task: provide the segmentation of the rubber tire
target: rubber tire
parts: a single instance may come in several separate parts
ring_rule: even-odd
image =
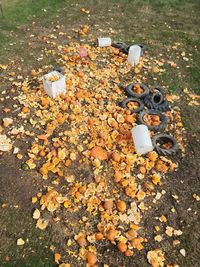
[[[154,110],[145,110],[140,113],[139,112],[138,118],[138,122],[141,124],[145,124],[148,128],[148,129],[158,132],[165,129],[167,125],[168,121],[167,117],[162,113],[160,111]],[[158,115],[160,117],[161,123],[157,126],[150,125],[146,124],[146,123],[143,119],[144,115],[147,115],[145,114],[154,115]]]
[[[170,110],[170,106],[168,101],[166,100],[165,100],[160,104],[156,104],[152,103],[151,96],[146,96],[144,99],[144,103],[147,108],[157,110],[163,112]]]
[[[144,108],[144,105],[142,101],[136,98],[127,98],[123,100],[123,101],[119,103],[119,107],[120,106],[123,108],[130,110],[127,106],[128,103],[131,102],[135,102],[139,103],[139,107],[136,109],[131,110],[132,113],[137,113],[141,112]]]
[[[149,95],[150,90],[149,89],[147,86],[141,83],[137,83],[135,82],[130,84],[125,88],[125,92],[127,96],[131,97],[140,98],[138,99],[144,98],[148,95]],[[138,85],[136,84],[140,85],[140,87],[145,91],[141,94],[138,94],[133,92],[132,90],[133,86]]]
[[[113,42],[112,47],[120,49],[119,50],[119,51],[127,55],[128,55],[128,53],[129,49],[127,45],[121,42],[116,42],[118,43],[114,43]]]
[[[162,94],[158,93],[153,93],[150,97],[150,99],[153,105],[160,105],[164,100],[164,98]],[[158,102],[156,101],[155,100],[156,97],[159,97],[160,99]]]
[[[113,43],[112,46],[119,49],[119,51],[127,55],[128,55],[129,50],[130,46],[128,46],[125,44],[121,42],[115,42],[117,43]],[[142,44],[134,44],[140,46],[141,48],[141,55],[142,57],[146,48],[146,46]]]
[[[166,90],[162,87],[155,85],[156,86],[151,86],[150,89],[151,93],[157,93],[154,91],[157,91],[163,95],[164,98],[166,95]]]
[[[152,145],[153,143],[154,148],[157,152],[158,154],[166,156],[174,155],[178,150],[179,148],[178,144],[175,138],[172,136],[168,134],[158,134],[154,136],[152,140]],[[157,145],[157,142],[161,139],[163,139],[161,138],[168,139],[171,143],[172,141],[173,145],[172,148],[167,149],[161,148],[161,147]]]
[[[57,67],[59,68],[54,68],[53,71],[56,71],[62,74],[64,74],[64,68],[62,67]]]

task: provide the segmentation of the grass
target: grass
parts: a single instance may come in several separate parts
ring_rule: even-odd
[[[53,14],[57,9],[67,3],[67,1],[65,0],[36,0],[38,1],[32,0],[28,0],[24,1],[18,0],[13,3],[13,0],[7,0],[2,2],[2,5],[4,17],[1,20],[1,25],[3,29],[15,29],[17,25],[18,26],[25,23],[31,22],[33,18],[33,16],[37,16],[48,17],[49,13]],[[48,13],[45,15],[46,12],[44,11],[45,9]]]
[[[182,245],[184,246],[186,250],[189,255],[193,253],[194,253],[194,259],[196,258],[198,263],[199,263],[200,257],[198,253],[197,251],[196,253],[196,242],[195,244],[194,240],[197,240],[197,236],[199,235],[199,230],[200,224],[198,223],[191,225],[183,235],[181,238]],[[195,266],[191,263],[191,259],[186,259],[186,261],[184,267],[188,267]]]
[[[2,50],[5,48],[10,46],[10,43],[14,45],[13,50],[18,51],[21,45],[19,40],[23,40],[25,33],[21,26],[29,24],[36,19],[47,25],[52,19],[56,17],[58,9],[64,6],[68,1],[64,0],[28,0],[24,1],[20,0],[6,0],[2,2],[3,16],[0,17],[0,49]]]
[[[30,214],[17,210],[9,209],[1,209],[1,215],[0,222],[2,226],[1,233],[1,237],[0,246],[1,250],[0,253],[0,257],[1,267],[14,267],[12,266],[20,267],[24,266],[29,267],[40,267],[45,266],[52,267],[56,266],[52,263],[53,255],[49,249],[50,243],[48,240],[48,235],[47,231],[43,232],[35,228],[35,223],[31,218]],[[18,238],[22,238],[25,242],[24,246],[17,246],[16,242]]]
[[[29,50],[20,49],[26,34],[22,27],[34,21],[41,27],[41,32],[45,29],[52,29],[56,23],[63,24],[66,30],[70,32],[73,27],[86,23],[91,25],[91,30],[96,36],[102,35],[101,28],[109,33],[111,27],[116,32],[112,39],[122,40],[128,43],[146,43],[152,55],[164,54],[169,60],[176,61],[182,74],[182,77],[177,76],[170,69],[163,75],[164,85],[168,84],[171,91],[178,91],[177,89],[187,87],[200,94],[199,83],[200,85],[199,71],[200,55],[198,52],[200,48],[200,22],[198,12],[200,5],[196,0],[118,0],[102,1],[94,0],[79,1],[65,0],[25,0],[27,1],[18,0],[12,1],[4,0],[2,3],[4,13],[4,17],[0,17],[0,49],[4,52],[0,58],[4,61],[7,60],[7,55],[16,54],[23,55],[26,64],[30,66],[32,58],[29,55]],[[176,58],[177,56],[173,51],[169,50],[175,42],[181,43],[180,49],[188,53],[192,54],[189,68],[187,68],[188,63]],[[89,21],[86,15],[80,12],[81,6],[90,9],[90,16]],[[40,53],[40,48],[35,49],[35,54]],[[93,26],[96,24],[100,25],[97,27]]]

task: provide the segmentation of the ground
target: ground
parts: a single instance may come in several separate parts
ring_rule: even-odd
[[[158,1],[94,1],[88,0],[83,3],[79,1],[75,4],[71,1],[47,1],[17,1],[2,1],[3,16],[0,20],[1,36],[1,63],[6,64],[12,60],[18,63],[11,68],[15,71],[16,65],[23,66],[24,76],[34,67],[37,68],[45,64],[56,64],[54,60],[48,57],[38,61],[44,46],[39,42],[38,37],[47,35],[53,32],[57,25],[61,25],[60,31],[65,31],[76,38],[80,38],[73,30],[79,29],[81,24],[90,24],[89,42],[99,36],[109,35],[116,40],[122,40],[127,43],[136,42],[146,44],[150,55],[164,58],[177,64],[177,69],[168,68],[163,76],[158,76],[157,82],[161,85],[168,87],[169,91],[181,95],[180,106],[187,137],[186,154],[183,158],[180,153],[173,159],[179,163],[178,170],[170,175],[165,181],[162,188],[166,193],[156,206],[146,213],[143,224],[152,242],[148,243],[143,252],[139,253],[133,258],[125,258],[120,254],[116,252],[116,248],[108,244],[106,246],[102,243],[99,248],[103,255],[100,267],[105,263],[112,267],[119,266],[148,266],[145,252],[156,247],[157,243],[152,239],[155,235],[155,217],[167,213],[170,225],[183,231],[180,239],[182,244],[176,248],[172,248],[172,238],[166,238],[160,245],[165,252],[168,263],[175,263],[185,267],[190,266],[198,267],[200,260],[199,252],[200,224],[198,211],[199,203],[192,197],[193,193],[200,194],[199,156],[199,107],[190,106],[182,89],[187,88],[199,94],[199,65],[200,59],[199,52],[199,19],[198,15],[199,5],[198,1]],[[31,199],[42,186],[41,178],[34,171],[28,172],[22,168],[21,164],[13,154],[2,153],[0,160],[0,182],[1,192],[0,196],[1,210],[1,235],[0,248],[1,266],[56,266],[53,262],[53,253],[49,250],[50,245],[57,243],[59,229],[53,229],[43,232],[35,228],[35,223],[32,218],[32,208]],[[16,246],[16,241],[19,237],[26,239],[28,245],[21,247]],[[5,84],[3,71],[0,75],[2,90],[9,90],[9,84]],[[13,102],[8,99],[2,102],[2,107],[12,108]],[[55,42],[63,44],[67,41],[61,35]],[[79,11],[83,7],[90,10],[90,16]],[[28,139],[27,144],[23,144],[21,149],[25,151],[30,144]],[[183,247],[186,251],[186,257],[182,256],[179,251]],[[180,43],[177,51],[171,48],[176,43]],[[153,76],[148,76],[148,82],[153,81]],[[170,212],[173,206],[177,212]],[[32,43],[31,48],[28,44],[31,38]],[[175,194],[179,199],[174,198]],[[1,119],[3,114],[1,109]]]

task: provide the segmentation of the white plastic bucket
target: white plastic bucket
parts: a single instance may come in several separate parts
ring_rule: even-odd
[[[133,65],[131,66],[136,66],[139,62],[141,54],[141,47],[137,45],[132,45],[129,49],[128,57],[127,61],[128,59],[129,64]]]
[[[53,71],[43,76],[43,83],[44,89],[49,96],[53,98],[54,98],[59,95],[64,93],[65,95],[66,91],[66,80],[65,76],[60,73],[61,72],[55,71]],[[47,79],[52,76],[54,75],[58,75],[59,76],[59,80],[52,82]]]
[[[98,38],[98,46],[100,47],[104,47],[111,46],[112,42],[111,38],[107,37],[103,38]]]
[[[135,127],[131,129],[133,130],[131,130],[134,143],[135,149],[137,154],[145,154],[153,150],[153,147],[150,135],[150,133],[147,126],[145,125],[138,125]]]

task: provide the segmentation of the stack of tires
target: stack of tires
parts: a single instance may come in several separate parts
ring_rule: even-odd
[[[138,124],[143,124],[147,126],[151,130],[159,134],[154,135],[153,140],[154,149],[161,155],[171,155],[176,153],[178,149],[178,144],[174,137],[168,134],[161,132],[166,128],[168,121],[168,117],[163,113],[171,109],[168,101],[166,99],[166,91],[162,87],[156,86],[149,88],[145,85],[141,83],[132,83],[125,87],[125,92],[127,96],[124,100],[119,103],[121,107],[126,109],[130,109],[128,105],[132,102],[137,104],[137,108],[131,109],[131,113],[138,113],[137,119],[138,117]],[[160,119],[160,124],[155,126],[147,124],[145,120],[145,115],[157,115]],[[133,90],[138,85],[143,91],[138,93]],[[169,146],[164,144],[172,144]]]

